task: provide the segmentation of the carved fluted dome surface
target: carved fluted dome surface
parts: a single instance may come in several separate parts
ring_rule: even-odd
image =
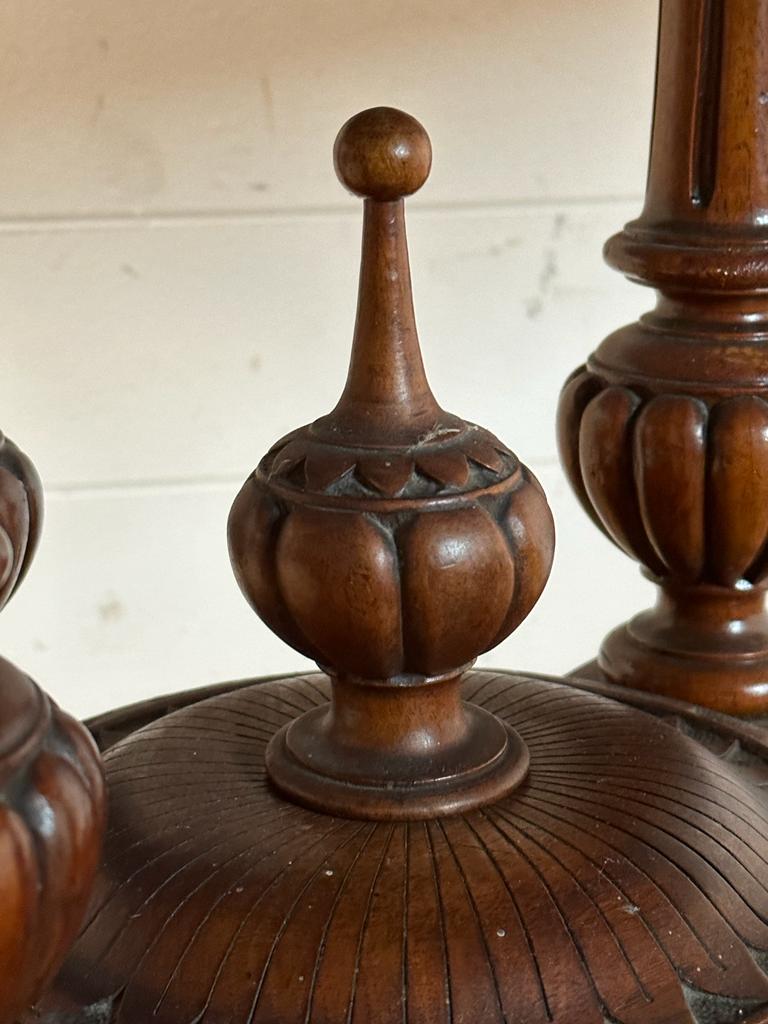
[[[645,713],[549,680],[473,671],[465,685],[465,696],[515,726],[531,752],[525,784],[491,806],[459,816],[423,822],[370,822],[320,815],[279,799],[267,781],[263,756],[270,737],[299,713],[327,705],[330,683],[319,675],[256,685],[177,712],[134,734],[106,753],[106,766],[114,808],[107,839],[106,860],[88,921],[65,971],[35,1020],[59,1024],[63,1007],[77,1003],[70,1024],[204,1024],[459,1024],[670,1024],[768,1020],[768,979],[761,968],[768,950],[768,811],[763,796],[746,785],[735,767]]]

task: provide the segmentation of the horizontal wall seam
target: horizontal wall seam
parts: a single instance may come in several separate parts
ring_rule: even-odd
[[[149,211],[133,214],[123,212],[74,214],[52,213],[22,216],[0,215],[0,233],[17,233],[175,227],[239,223],[248,224],[320,218],[359,217],[359,205],[351,202],[347,205],[281,208],[258,210],[235,209],[229,210],[203,209],[199,210]],[[640,205],[642,201],[640,194],[608,196],[584,196],[435,203],[412,201],[409,205],[409,217],[454,215],[511,214],[522,212],[548,212],[563,208],[602,207],[632,203]]]

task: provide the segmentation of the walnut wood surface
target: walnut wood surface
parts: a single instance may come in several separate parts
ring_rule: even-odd
[[[38,994],[59,967],[81,923],[99,861],[104,820],[104,788],[97,751],[86,729],[61,712],[29,678],[8,662],[0,658],[0,1024],[9,1024]],[[29,567],[40,533],[42,513],[42,487],[31,462],[11,441],[0,435],[0,609],[10,599]]]
[[[11,440],[0,433],[0,608],[4,607],[27,573],[38,544],[42,526],[43,504],[42,485],[32,462]]]
[[[506,446],[486,430],[443,411],[431,392],[422,363],[412,301],[403,198],[420,188],[430,171],[431,149],[426,131],[413,117],[389,108],[375,108],[356,115],[343,126],[334,145],[334,164],[342,184],[364,199],[363,236],[357,313],[347,383],[333,412],[283,438],[264,457],[235,500],[229,519],[229,549],[239,585],[255,610],[286,642],[328,670],[334,680],[332,705],[309,712],[278,735],[267,751],[267,769],[274,784],[294,799],[318,809],[353,816],[412,819],[456,811],[497,798],[521,782],[529,765],[526,748],[511,728],[460,698],[460,678],[469,663],[509,635],[535,604],[549,574],[554,542],[552,519],[541,486]]]
[[[327,673],[224,689],[207,699],[181,697],[179,711],[158,715],[164,703],[111,716],[94,725],[105,737],[146,716],[147,724],[110,745],[105,757],[112,813],[104,858],[85,926],[53,987],[24,1021],[51,1024],[581,1024],[768,1024],[768,740],[711,712],[679,718],[677,727],[597,692],[608,687],[467,670],[466,663],[515,629],[542,591],[552,557],[552,521],[542,490],[507,447],[483,430],[443,411],[426,384],[413,317],[402,199],[424,182],[432,155],[419,122],[387,107],[353,117],[337,138],[334,161],[343,183],[366,198],[358,313],[346,389],[333,412],[283,439],[265,456],[236,499],[229,521],[230,552],[239,583],[254,608],[281,637],[328,669]],[[598,435],[609,445],[612,420],[635,401],[621,393],[595,414]],[[600,477],[616,501],[623,497],[614,472]],[[673,716],[679,704],[636,694]]]
[[[63,973],[33,1019],[51,1024],[229,1022],[387,1024],[391,1022],[559,1022],[563,1024],[768,1020],[768,981],[758,965],[768,947],[766,869],[768,858],[768,804],[729,761],[642,712],[552,681],[473,671],[465,684],[465,696],[514,725],[530,749],[531,767],[524,785],[491,807],[431,822],[392,823],[352,821],[315,813],[283,801],[268,785],[263,756],[270,738],[290,719],[329,700],[330,682],[318,674],[239,688],[159,719],[111,748],[105,757],[112,804],[105,863],[85,928]]]
[[[749,768],[748,773],[751,782],[759,786],[768,786],[768,732],[761,724],[646,691],[627,689],[619,691],[604,677],[595,660],[578,668],[575,675],[567,677],[567,684],[572,688],[612,699],[650,713],[697,740],[716,753]],[[89,730],[100,751],[104,752],[133,733],[171,713],[218,696],[258,684],[284,681],[293,678],[289,673],[252,679],[234,680],[167,694],[123,706],[95,716],[84,723]],[[517,678],[520,674],[507,670],[496,670],[495,674]],[[530,673],[524,678],[557,681],[551,677]],[[309,673],[307,677],[314,678],[316,673]]]
[[[764,598],[768,577],[768,249],[768,119],[768,2],[757,0],[663,0],[661,11],[656,100],[646,203],[641,216],[606,244],[606,260],[632,279],[658,289],[658,306],[641,320],[612,334],[568,381],[560,398],[559,433],[562,461],[578,496],[598,526],[660,585],[658,606],[612,632],[601,647],[599,665],[606,677],[618,683],[653,690],[736,714],[765,715],[768,711],[768,623]]]
[[[60,711],[30,680],[9,663],[0,658],[0,1023],[10,1024],[23,1007],[32,1002],[59,967],[80,926],[99,862],[104,818],[104,789],[99,759],[92,739],[81,725]]]

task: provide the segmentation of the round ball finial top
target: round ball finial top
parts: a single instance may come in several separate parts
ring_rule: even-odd
[[[432,156],[431,144],[427,132],[415,118],[399,110],[389,107],[375,107],[361,112],[349,119],[339,131],[334,147],[334,164],[339,181],[353,194],[383,202],[396,200],[412,194],[422,187],[430,172]]]

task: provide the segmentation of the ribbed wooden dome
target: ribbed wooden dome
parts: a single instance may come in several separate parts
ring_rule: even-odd
[[[254,1024],[459,1024],[577,1024],[660,1024],[670,1022],[768,1020],[768,979],[761,968],[768,953],[768,811],[763,796],[747,787],[738,769],[646,713],[553,681],[474,671],[465,684],[465,696],[515,726],[531,753],[527,782],[499,803],[463,815],[418,822],[369,822],[322,815],[284,801],[270,788],[264,768],[265,746],[279,727],[329,700],[329,681],[318,675],[256,685],[171,714],[122,741],[105,755],[113,810],[102,873],[87,926],[39,1019],[52,1024],[74,997],[81,1008],[68,1022],[108,1021],[112,1024],[247,1022]]]

